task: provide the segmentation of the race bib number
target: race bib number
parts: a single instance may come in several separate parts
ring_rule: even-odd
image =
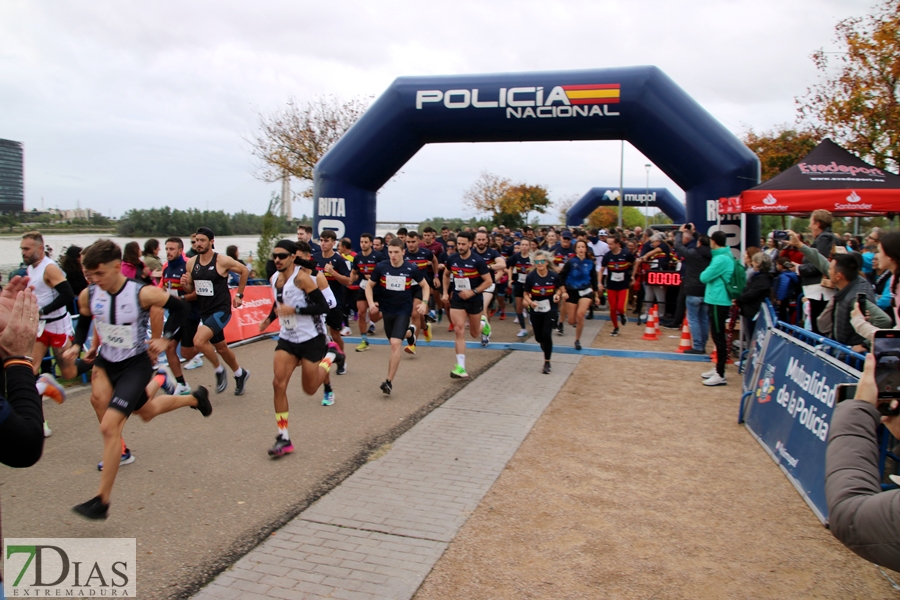
[[[167,291],[169,295],[177,298],[179,297],[178,290],[175,288],[169,287]]]
[[[404,291],[406,288],[406,276],[398,276],[386,275],[386,281],[385,286],[387,290],[392,291]]]
[[[210,297],[214,295],[213,282],[209,280],[195,280],[194,282],[196,293],[200,296]]]
[[[525,283],[527,278],[527,274],[525,273],[519,273],[518,276],[518,283],[524,284]]]
[[[495,284],[492,284],[492,285],[485,289],[484,292],[485,293],[494,293],[495,289]]]
[[[40,318],[39,322],[36,337],[40,337],[43,333],[45,329],[46,323],[46,321]]]
[[[577,294],[581,297],[585,297],[590,295],[594,292],[591,288],[588,288],[581,290]]]
[[[610,280],[614,282],[623,282],[625,277],[625,273],[623,272],[612,272],[610,275]]]
[[[365,290],[368,284],[368,280],[364,279],[362,279],[361,281],[360,279],[359,285],[360,289]]]
[[[116,325],[102,322],[98,322],[100,337],[103,344],[116,348],[127,349],[133,348],[134,344],[134,340],[131,325]]]
[[[544,300],[539,300],[535,303],[534,307],[534,311],[540,313],[544,313],[549,312],[551,308],[551,304],[549,299],[542,299]]]
[[[455,277],[454,280],[455,289],[458,291],[466,290],[471,291],[471,284],[469,279],[464,277]]]
[[[279,316],[280,325],[285,329],[289,330],[294,329],[297,325],[297,320],[296,315],[290,315],[286,316]]]

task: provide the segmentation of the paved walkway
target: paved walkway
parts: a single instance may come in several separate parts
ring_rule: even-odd
[[[578,355],[554,354],[552,375],[541,375],[542,355],[529,352],[513,352],[401,436],[385,456],[366,465],[223,573],[194,597],[198,599],[295,599],[318,598],[364,599],[384,598],[394,600],[411,598],[466,520],[470,516],[581,359]],[[583,338],[587,347],[602,323],[595,320],[588,325]],[[571,335],[559,339],[571,342]]]

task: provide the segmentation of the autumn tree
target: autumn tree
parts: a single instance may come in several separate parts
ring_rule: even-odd
[[[756,154],[760,161],[761,167],[761,182],[766,181],[779,174],[797,163],[818,145],[819,139],[817,134],[809,129],[791,129],[785,124],[773,130],[757,133],[751,128],[744,133],[742,140],[747,147]]]
[[[478,212],[490,214],[494,225],[504,225],[511,228],[518,228],[526,223],[528,212],[535,211],[545,213],[551,205],[548,191],[542,186],[522,184],[514,184],[508,179],[483,171],[478,179],[463,195],[464,202]]]
[[[878,167],[896,172],[900,163],[900,63],[900,0],[885,0],[870,15],[845,19],[836,25],[836,40],[842,52],[825,52],[822,48],[811,56],[820,74],[820,83],[807,90],[806,96],[797,100],[799,120],[809,122],[822,137],[830,137],[837,143]]]
[[[314,167],[325,154],[362,115],[368,107],[370,98],[357,98],[345,101],[332,96],[325,96],[306,102],[301,102],[293,98],[289,99],[285,108],[269,114],[258,113],[258,131],[249,141],[252,153],[260,162],[256,176],[266,182],[277,182],[286,174],[312,184]],[[301,195],[311,197],[313,190],[309,186]]]

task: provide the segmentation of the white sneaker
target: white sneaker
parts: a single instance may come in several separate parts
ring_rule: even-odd
[[[528,331],[524,329],[523,329],[519,331],[517,335],[518,338],[523,338],[528,336]]]
[[[717,375],[717,371],[715,367],[712,368],[712,369],[708,371],[701,374],[702,379],[708,379],[716,375]]]
[[[725,378],[715,373],[714,375],[708,378],[703,381],[703,385],[708,386],[713,386],[726,385],[727,383]]]
[[[352,334],[352,330],[348,327],[343,327],[341,331],[341,336],[349,336]]]
[[[178,383],[175,388],[174,393],[175,396],[184,395],[191,395],[192,391],[191,387],[187,384],[182,384]]]
[[[192,359],[184,363],[183,366],[184,369],[191,370],[199,368],[204,365],[202,355],[197,355]]]
[[[43,432],[44,438],[48,438],[52,435],[52,431],[49,426],[47,421],[45,420],[43,423]]]

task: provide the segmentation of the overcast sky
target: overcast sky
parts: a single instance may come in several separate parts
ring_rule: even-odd
[[[750,126],[758,131],[795,120],[794,99],[818,78],[809,55],[818,48],[835,51],[834,26],[840,19],[869,13],[873,0],[752,0],[510,1],[429,3],[397,1],[335,2],[279,1],[257,2],[168,2],[3,0],[0,4],[0,137],[25,142],[26,208],[83,206],[120,217],[128,208],[191,207],[263,213],[273,187],[254,179],[255,166],[246,141],[257,128],[257,113],[279,110],[291,95],[302,101],[326,94],[377,97],[398,76],[581,69],[639,65],[657,65],[729,129],[738,135]],[[484,170],[518,181],[547,186],[554,200],[581,195],[594,186],[619,186],[619,141],[538,143],[434,145],[424,147],[379,194],[377,220],[416,220],[439,216],[474,216],[461,202],[462,194]],[[625,187],[646,185],[645,158],[626,143]],[[684,193],[655,167],[650,172],[650,187],[668,187],[681,199]],[[310,200],[296,200],[294,214],[313,214]]]

